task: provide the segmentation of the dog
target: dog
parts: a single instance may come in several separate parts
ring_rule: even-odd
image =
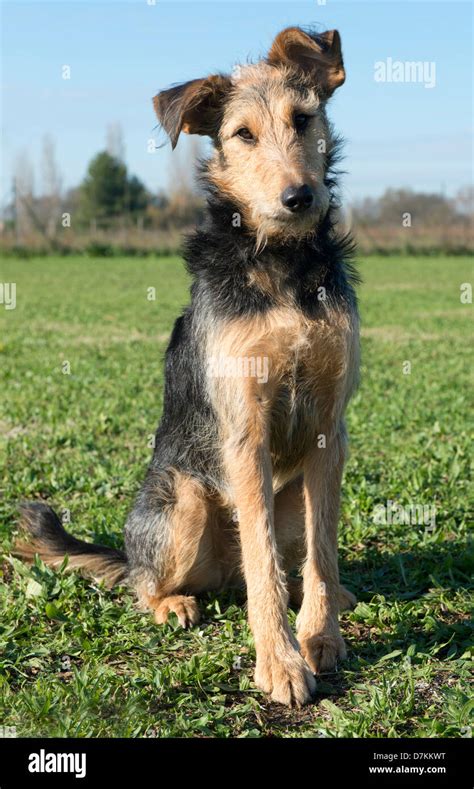
[[[30,561],[37,552],[50,565],[59,566],[67,553],[70,568],[78,568],[109,585],[127,582],[135,591],[141,606],[152,611],[158,624],[174,612],[183,628],[198,623],[197,594],[245,584],[249,619],[256,650],[255,684],[278,703],[300,706],[310,701],[316,689],[315,674],[333,671],[346,652],[338,621],[338,610],[355,605],[355,597],[339,583],[337,544],[340,490],[347,443],[344,412],[358,381],[359,338],[353,241],[338,230],[335,170],[339,143],[326,116],[326,102],[345,79],[340,37],[336,30],[316,34],[293,26],[278,33],[265,60],[237,68],[230,76],[217,74],[165,89],[153,99],[158,118],[174,149],[181,133],[210,136],[214,153],[201,167],[208,196],[207,217],[186,242],[185,259],[192,277],[191,302],[174,326],[166,354],[164,407],[148,472],[125,527],[125,552],[84,542],[67,533],[53,510],[43,502],[23,505],[21,524],[30,537],[17,544],[15,553]],[[299,607],[296,639],[286,618],[289,596]],[[302,580],[289,575],[300,569]]]

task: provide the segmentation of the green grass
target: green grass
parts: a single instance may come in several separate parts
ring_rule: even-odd
[[[162,358],[173,320],[187,300],[187,279],[179,259],[75,259],[10,260],[0,264],[0,282],[17,282],[17,308],[8,312],[0,305],[0,361],[2,377],[0,408],[0,536],[3,548],[0,606],[0,725],[16,726],[18,736],[288,736],[345,737],[468,736],[471,726],[468,687],[472,638],[469,622],[472,557],[468,542],[469,515],[473,513],[469,470],[473,305],[460,303],[460,283],[474,281],[473,270],[467,258],[370,259],[360,266],[365,283],[360,289],[363,345],[362,381],[348,413],[352,455],[346,468],[340,534],[341,578],[360,600],[356,610],[341,616],[350,656],[338,673],[322,677],[315,704],[295,712],[270,703],[252,684],[254,653],[242,599],[232,594],[202,599],[203,622],[197,630],[182,632],[175,621],[161,628],[137,610],[126,588],[109,593],[74,574],[50,571],[40,562],[30,569],[9,556],[18,500],[41,497],[71,512],[71,529],[80,536],[120,547],[124,521],[150,457],[149,441],[161,414],[163,387]],[[436,526],[373,523],[374,507],[387,501],[436,507]],[[156,301],[147,301],[147,287],[156,287]],[[411,362],[411,375],[402,374],[405,361]],[[70,376],[61,372],[64,361],[70,362]]]

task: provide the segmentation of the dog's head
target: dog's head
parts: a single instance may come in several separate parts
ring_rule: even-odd
[[[239,206],[246,224],[261,238],[280,236],[299,236],[308,233],[326,213],[329,205],[329,193],[324,181],[331,144],[330,133],[325,113],[325,102],[345,79],[339,34],[335,30],[311,35],[298,28],[287,28],[276,37],[266,59],[255,64],[237,67],[231,76],[215,75],[185,83],[159,93],[154,99],[154,106],[161,124],[169,136],[174,149],[181,132],[211,136],[216,150],[208,165],[208,177],[219,192]]]

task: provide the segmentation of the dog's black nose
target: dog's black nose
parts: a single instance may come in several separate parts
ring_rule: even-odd
[[[287,187],[283,192],[281,196],[282,204],[292,212],[304,211],[312,205],[314,197],[311,188],[306,184],[298,187],[294,186]]]

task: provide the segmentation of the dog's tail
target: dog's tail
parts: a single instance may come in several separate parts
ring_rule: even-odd
[[[20,508],[20,529],[27,539],[17,539],[12,554],[32,563],[36,554],[50,567],[60,567],[66,555],[68,556],[68,568],[81,570],[84,574],[104,583],[106,587],[111,588],[115,585],[126,580],[128,570],[126,555],[122,551],[77,539],[66,531],[54,510],[43,502],[25,503]]]

